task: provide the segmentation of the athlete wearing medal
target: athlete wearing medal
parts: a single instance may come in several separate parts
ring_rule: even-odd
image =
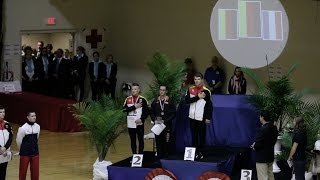
[[[131,144],[132,153],[137,155],[137,151],[136,138],[138,138],[139,144],[138,154],[143,154],[144,144],[144,124],[145,120],[148,116],[148,104],[146,99],[140,95],[140,88],[138,84],[134,83],[135,84],[132,84],[131,96],[127,97],[124,103],[123,110],[125,112],[127,112],[127,116],[128,130],[130,138]]]
[[[163,123],[166,127],[161,133],[161,134],[155,136],[156,140],[157,156],[158,158],[162,158],[168,155],[170,150],[169,145],[170,134],[172,129],[172,121],[174,118],[176,114],[176,108],[174,104],[166,94],[167,94],[167,87],[163,85],[161,85],[159,91],[159,97],[158,97],[152,102],[151,107],[151,111],[150,115],[152,120],[155,124],[159,124]]]

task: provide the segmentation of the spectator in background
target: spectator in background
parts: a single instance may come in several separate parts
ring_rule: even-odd
[[[218,66],[219,62],[219,60],[217,56],[214,56],[211,60],[212,66],[206,69],[205,73],[204,78],[210,90],[213,94],[221,94],[222,92],[222,87],[225,76],[224,71]]]
[[[72,60],[71,56],[71,52],[67,49],[65,49],[64,56],[65,59],[68,60]]]
[[[57,97],[64,98],[68,98],[67,91],[67,83],[69,83],[68,80],[70,76],[69,69],[70,67],[67,61],[63,57],[63,51],[62,49],[58,49],[55,53],[55,57],[51,64],[49,69],[49,73],[52,85],[53,86],[51,90],[52,90],[52,94]]]
[[[49,84],[50,86],[49,77],[49,69],[50,63],[52,63],[48,57],[47,50],[46,46],[41,49],[41,52],[40,57],[37,58],[37,64],[39,64],[39,89],[40,93],[47,95],[49,95]]]
[[[71,51],[70,53],[69,49],[65,49],[64,56],[63,56],[66,61],[67,61],[68,67],[68,77],[66,87],[66,92],[68,99],[74,99],[75,101],[75,93],[74,88],[75,84],[73,80],[73,71],[72,64],[73,66],[73,61],[71,57]]]
[[[228,89],[229,94],[246,94],[247,83],[245,78],[243,72],[242,72],[240,67],[236,67],[234,73],[234,74],[231,78],[229,82]]]
[[[184,81],[184,85],[192,85],[194,82],[194,76],[196,73],[196,72],[193,62],[191,58],[186,58],[184,63],[185,63],[187,73]]]
[[[86,73],[86,71],[88,63],[88,57],[85,52],[85,48],[81,46],[79,46],[76,51],[77,53],[75,57],[74,58],[73,65],[74,73],[77,77],[77,79],[76,83],[79,87],[80,95],[79,101],[82,101],[84,96],[84,85]]]
[[[103,90],[104,88],[104,93],[107,95],[111,94],[111,96],[114,100],[115,98],[115,93],[117,78],[116,79],[117,73],[117,69],[118,71],[117,65],[113,60],[113,55],[111,54],[109,54],[106,59],[105,68],[105,80]]]
[[[53,58],[56,56],[52,53],[53,48],[52,44],[47,44],[46,48],[47,46],[47,54],[50,61],[54,59]]]
[[[38,64],[34,56],[32,56],[32,48],[29,46],[25,48],[25,56],[23,57],[22,68],[22,89],[25,91],[36,92],[38,84],[37,84],[39,79],[40,73],[39,65]]]
[[[36,56],[37,58],[41,56],[42,50],[42,49],[44,46],[44,42],[42,41],[38,41],[37,46],[37,52]]]
[[[306,156],[307,136],[306,125],[303,118],[299,117],[295,119],[294,124],[294,133],[292,141],[292,146],[288,160],[293,162],[293,166],[296,180],[305,180],[305,176]]]
[[[92,96],[92,100],[95,101],[101,98],[102,96],[103,84],[105,73],[105,66],[103,62],[101,62],[99,58],[100,58],[99,52],[95,52],[94,51],[93,56],[94,61],[89,63],[89,72],[91,88]]]

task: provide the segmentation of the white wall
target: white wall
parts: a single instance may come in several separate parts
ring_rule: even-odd
[[[50,35],[51,42],[53,45],[53,50],[58,50],[56,49],[60,48],[64,50],[67,49],[71,51],[73,51],[72,45],[70,48],[70,43],[68,42],[73,41],[72,38],[73,38],[71,34],[69,33],[54,33]]]
[[[38,41],[42,41],[46,44],[51,43],[51,38],[50,34],[46,33],[41,33],[39,34],[22,34],[21,37],[21,45],[24,45],[31,46],[31,47],[36,49],[37,47],[37,45]]]

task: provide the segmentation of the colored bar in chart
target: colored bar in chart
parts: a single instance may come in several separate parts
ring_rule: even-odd
[[[259,1],[239,1],[239,37],[242,38],[261,38],[261,2]]]
[[[263,40],[283,40],[283,33],[282,16],[282,12],[280,11],[262,11],[262,19],[263,23],[262,26],[263,36]]]
[[[219,40],[238,40],[238,35],[237,18],[237,14],[238,14],[237,10],[233,9],[219,9],[218,13],[219,21]]]

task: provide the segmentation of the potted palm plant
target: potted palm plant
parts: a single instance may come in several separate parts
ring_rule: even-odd
[[[96,150],[98,155],[98,158],[94,164],[94,168],[93,172],[95,180],[107,179],[108,178],[106,165],[107,166],[112,163],[105,161],[105,159],[109,149],[113,144],[116,138],[127,129],[124,120],[124,114],[122,111],[122,103],[123,98],[117,98],[113,101],[110,97],[104,96],[102,99],[96,102],[81,102],[71,105],[70,108],[73,114],[80,122],[85,128],[88,131],[90,139]]]
[[[182,84],[184,77],[186,73],[185,65],[181,61],[177,61],[173,62],[165,55],[158,52],[154,54],[153,59],[149,61],[146,63],[148,68],[154,76],[153,82],[149,85],[149,89],[146,93],[146,97],[150,100],[158,96],[159,92],[159,86],[162,85],[166,85],[169,90],[168,95],[173,102],[177,105],[180,102],[181,98],[181,91],[183,91]]]

